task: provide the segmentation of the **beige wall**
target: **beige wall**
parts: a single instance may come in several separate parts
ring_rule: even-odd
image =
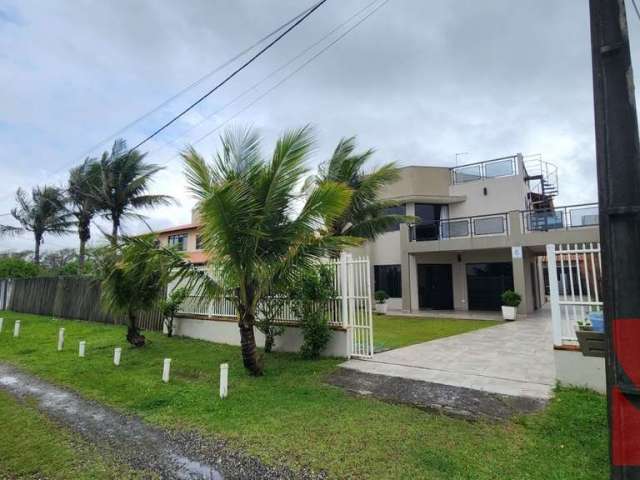
[[[528,189],[522,175],[487,179],[464,183],[450,186],[450,196],[466,196],[466,201],[450,205],[449,217],[452,218],[473,216],[507,212],[513,210],[526,210],[526,196]],[[484,188],[487,188],[487,195],[484,194]]]
[[[418,195],[449,196],[450,171],[447,167],[442,167],[408,166],[400,169],[400,179],[396,182],[386,187],[381,194],[381,198],[395,198]]]

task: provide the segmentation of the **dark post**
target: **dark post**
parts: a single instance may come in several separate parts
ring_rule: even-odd
[[[640,152],[631,63],[624,0],[590,0],[592,54],[597,158],[603,276],[605,330],[607,338],[607,384],[610,442],[611,479],[619,480],[640,479]]]

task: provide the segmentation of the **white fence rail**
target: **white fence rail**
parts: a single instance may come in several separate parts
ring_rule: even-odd
[[[334,287],[337,294],[335,298],[329,301],[328,309],[329,315],[329,324],[335,327],[344,327],[348,332],[350,356],[355,357],[370,358],[373,354],[372,311],[371,299],[370,266],[368,257],[354,258],[349,254],[343,254],[340,259],[329,261],[325,264],[331,269]],[[237,318],[237,308],[231,299],[220,298],[204,302],[199,297],[189,296],[181,306],[179,312],[186,315],[192,315],[227,318]],[[301,323],[296,315],[291,301],[286,301],[275,322],[293,325]],[[171,285],[169,290],[176,287]]]
[[[560,346],[564,344],[577,342],[576,329],[577,322],[586,319],[590,311],[601,311],[603,306],[602,297],[602,263],[599,243],[587,243],[585,244],[569,244],[547,245],[547,255],[554,344]]]

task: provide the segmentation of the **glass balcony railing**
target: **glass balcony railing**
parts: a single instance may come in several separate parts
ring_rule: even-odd
[[[428,223],[409,225],[410,241],[428,241],[475,237],[495,235],[508,235],[508,218],[506,213],[490,215],[438,220]]]
[[[543,209],[524,211],[522,213],[522,217],[524,232],[540,232],[598,226],[599,222],[599,215],[598,204],[593,203],[580,205],[560,207],[556,207],[552,209]]]
[[[465,165],[459,166],[451,169],[451,184],[460,184],[490,178],[504,177],[517,175],[519,171],[518,160],[518,156],[511,156],[493,160]]]

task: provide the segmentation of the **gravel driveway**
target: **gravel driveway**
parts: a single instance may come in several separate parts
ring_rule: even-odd
[[[79,433],[84,439],[103,448],[107,448],[116,458],[136,469],[147,470],[164,479],[325,479],[325,474],[308,471],[294,472],[286,467],[278,468],[264,465],[257,459],[231,449],[223,442],[217,443],[191,432],[173,433],[151,426],[134,416],[124,415],[97,402],[88,400],[75,393],[49,383],[9,365],[0,363],[0,388],[19,399],[31,398],[36,400],[39,410],[59,424]]]

